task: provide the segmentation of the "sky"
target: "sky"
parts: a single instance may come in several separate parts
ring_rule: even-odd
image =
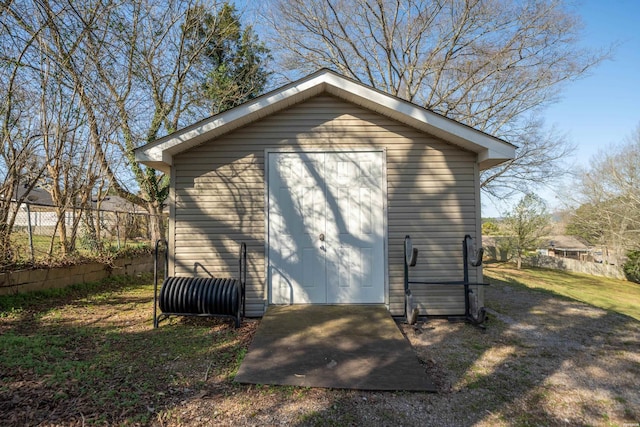
[[[544,112],[546,125],[553,126],[571,142],[577,146],[576,152],[567,161],[566,169],[571,170],[577,167],[588,167],[590,159],[609,146],[624,142],[640,124],[640,0],[581,0],[577,8],[584,24],[582,45],[591,48],[606,48],[615,43],[612,59],[604,62],[592,70],[587,77],[567,85],[561,94],[560,101],[547,108]],[[508,210],[513,200],[497,206],[483,199],[482,217],[498,216]],[[562,207],[562,197],[552,188],[540,189],[539,195],[547,201],[550,210]],[[569,186],[570,182],[563,182],[557,188]],[[557,177],[563,176],[565,171],[560,170]]]

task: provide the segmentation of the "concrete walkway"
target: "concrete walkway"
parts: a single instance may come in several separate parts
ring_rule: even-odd
[[[295,305],[269,307],[260,324],[252,343],[235,379],[239,383],[291,385],[312,387],[379,390],[436,391],[433,383],[428,377],[413,350],[384,306],[370,305]]]

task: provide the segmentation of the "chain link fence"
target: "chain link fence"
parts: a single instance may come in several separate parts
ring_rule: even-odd
[[[110,251],[116,251],[129,246],[150,245],[152,224],[157,219],[145,211],[122,211],[107,209],[90,208],[62,210],[57,210],[55,206],[26,203],[21,203],[18,208],[11,234],[10,260],[14,263],[29,262],[33,263],[61,257],[63,241],[73,252],[85,255],[94,255]]]

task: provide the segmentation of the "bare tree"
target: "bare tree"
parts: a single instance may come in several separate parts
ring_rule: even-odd
[[[252,32],[241,32],[233,8],[224,3],[189,0],[171,0],[164,2],[137,0],[70,2],[54,0],[16,0],[2,5],[2,15],[5,26],[20,33],[19,41],[38,39],[38,49],[25,45],[24,49],[39,52],[52,67],[51,74],[72,99],[63,102],[75,106],[83,116],[81,130],[103,175],[118,195],[144,208],[156,219],[152,224],[152,240],[164,236],[161,214],[165,200],[168,195],[168,178],[156,170],[139,165],[135,160],[133,150],[190,122],[205,117],[219,100],[211,100],[206,85],[210,70],[207,64],[220,35],[231,34],[240,46],[238,58],[227,55],[223,60],[236,61],[228,67],[219,61],[215,79],[233,81],[232,68],[248,78],[256,68],[242,66],[267,54],[263,47],[255,51],[250,48],[257,40]],[[249,80],[252,84],[241,87],[242,93],[233,95],[231,86],[224,91],[225,103],[253,96],[264,82]],[[40,74],[47,72],[33,59],[22,64]],[[224,19],[216,19],[217,10],[226,10]],[[15,61],[15,55],[8,55],[3,59],[7,62]]]
[[[503,166],[484,172],[482,185],[486,193],[497,195],[516,188],[523,189],[550,176],[558,162],[570,148],[560,136],[539,129],[542,124],[536,117],[539,108],[555,100],[563,83],[580,77],[607,56],[578,48],[580,21],[563,0],[521,1],[482,0],[270,0],[265,4],[265,14],[273,32],[273,50],[285,69],[303,71],[329,67],[374,87],[479,129],[520,145],[516,159]]]
[[[155,220],[152,224],[152,241],[164,236],[162,210],[169,191],[168,177],[151,168],[146,168],[136,162],[133,150],[142,144],[156,139],[210,113],[212,104],[231,103],[251,96],[262,89],[262,85],[239,88],[225,91],[223,100],[210,98],[205,83],[211,71],[205,66],[210,63],[211,47],[227,34],[239,32],[239,22],[228,17],[234,12],[226,3],[211,2],[205,7],[197,0],[172,0],[160,5],[154,1],[130,0],[123,3],[128,7],[116,7],[98,17],[98,30],[88,33],[86,48],[95,70],[101,97],[110,101],[113,115],[116,119],[115,134],[109,142],[122,156],[128,170],[134,177],[140,192],[136,193],[124,186],[121,179],[111,167],[105,169],[113,182],[116,193],[134,203],[145,207]],[[252,64],[251,60],[228,55],[225,60],[238,67],[245,63]],[[251,73],[244,73],[236,79],[251,78]],[[251,34],[245,31],[242,36],[249,38]],[[225,64],[223,60],[216,63],[218,67]],[[111,107],[102,105],[103,109]]]
[[[3,5],[1,36],[4,48],[0,60],[4,69],[12,70],[7,86],[6,111],[14,111],[13,117],[8,112],[4,118],[7,153],[16,158],[14,154],[21,146],[19,140],[10,137],[9,123],[15,128],[21,128],[31,143],[31,149],[27,151],[30,167],[15,168],[21,163],[13,161],[13,167],[7,167],[8,174],[3,181],[3,188],[13,188],[19,185],[26,186],[26,191],[21,191],[22,197],[28,197],[29,191],[37,185],[48,189],[54,203],[58,219],[57,226],[63,256],[73,250],[81,215],[75,215],[69,231],[67,228],[66,213],[75,211],[79,205],[90,203],[93,185],[98,178],[95,151],[84,136],[87,131],[87,113],[78,99],[80,86],[66,73],[66,67],[61,65],[64,61],[75,57],[79,44],[72,31],[65,33],[70,44],[67,52],[58,49],[63,43],[61,35],[50,16],[42,12],[47,10],[48,3],[11,2]],[[65,8],[56,8],[59,17],[63,14]],[[52,237],[49,254],[53,253],[54,241]],[[8,221],[8,235],[11,231],[12,221]],[[23,103],[16,102],[18,92]],[[6,194],[5,199],[15,198],[15,194],[10,197]]]
[[[582,173],[574,186],[575,203],[580,206],[574,212],[567,231],[587,239],[590,243],[605,246],[612,252],[612,262],[618,263],[628,250],[640,250],[640,124],[624,143],[603,150],[593,158],[588,169]]]
[[[0,152],[0,266],[12,261],[11,234],[21,204],[36,184],[46,168],[46,163],[38,161],[42,153],[41,136],[37,111],[38,102],[31,95],[28,89],[34,78],[31,68],[27,66],[32,49],[37,47],[36,37],[16,33],[8,26],[3,17],[0,21],[0,75],[0,141],[2,148]]]
[[[47,170],[40,182],[41,187],[47,189],[51,196],[57,216],[57,227],[60,252],[63,257],[75,250],[76,239],[84,208],[90,207],[93,190],[100,177],[100,166],[95,160],[95,151],[91,145],[85,143],[84,126],[86,117],[78,106],[77,100],[74,94],[66,94],[61,86],[45,82],[48,75],[42,74],[43,86],[52,89],[43,91],[41,103],[41,110],[43,122],[43,146],[46,159]],[[53,253],[55,236],[52,236],[49,251],[49,257]]]
[[[29,115],[30,109],[21,110],[22,102],[18,102],[16,92],[4,99],[2,108],[0,122],[2,127],[2,134],[0,142],[3,148],[0,155],[0,266],[12,262],[11,235],[20,207],[43,173],[46,166],[43,162],[39,162],[36,153],[40,152],[40,141],[33,133],[32,120],[22,117]],[[18,191],[20,186],[24,186],[24,191]]]

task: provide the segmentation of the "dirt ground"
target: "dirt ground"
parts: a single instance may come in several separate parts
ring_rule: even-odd
[[[259,320],[247,320],[238,331],[222,320],[175,319],[155,330],[151,328],[149,288],[139,291],[124,290],[88,303],[69,303],[62,309],[31,310],[15,315],[0,316],[0,332],[26,337],[46,327],[60,335],[60,326],[71,335],[74,327],[100,325],[99,331],[74,340],[60,356],[77,364],[90,359],[89,368],[99,370],[99,353],[122,358],[117,368],[109,364],[109,376],[100,381],[82,383],[72,377],[62,388],[51,380],[51,374],[39,375],[38,369],[25,365],[0,372],[0,425],[124,425],[189,426],[198,425],[397,426],[604,425],[638,426],[640,416],[640,321],[545,293],[497,283],[486,290],[490,318],[484,331],[463,323],[452,323],[442,319],[431,319],[412,326],[397,321],[430,376],[435,380],[439,393],[375,392],[289,387],[241,385],[232,382],[233,373],[250,342]],[[119,403],[126,395],[133,400],[129,407]]]
[[[182,418],[174,419],[187,424],[216,422],[225,425],[288,425],[489,426],[511,425],[522,426],[554,425],[635,426],[640,422],[640,325],[635,320],[576,302],[554,297],[546,293],[496,285],[486,292],[491,314],[485,332],[464,323],[452,323],[444,319],[423,321],[414,327],[398,322],[428,372],[436,382],[439,390],[436,394],[410,393],[382,393],[313,389],[291,389],[288,396],[249,387],[230,395],[213,392],[199,401],[186,403],[181,409]]]

